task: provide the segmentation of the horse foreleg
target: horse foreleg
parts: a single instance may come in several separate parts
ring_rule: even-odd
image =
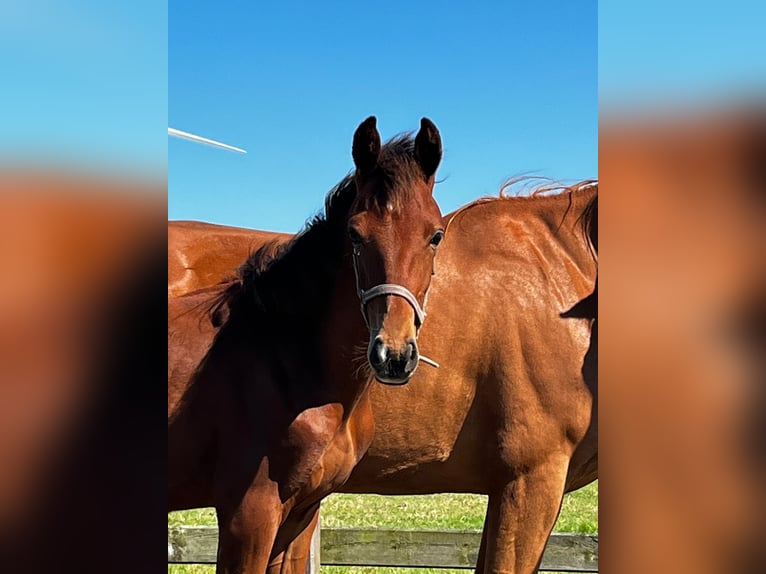
[[[516,477],[495,492],[490,494],[484,533],[486,537],[486,551],[483,560],[483,573],[531,574],[537,571],[547,541],[561,507],[567,470],[567,460],[561,456],[559,460],[540,465]]]
[[[242,505],[230,512],[225,510],[218,509],[219,541],[216,574],[263,574],[267,568],[274,543],[278,532],[281,516],[281,511],[278,498],[274,500],[259,500],[254,504],[244,500]]]
[[[306,574],[310,556],[313,533],[318,524],[319,514],[319,507],[317,506],[309,523],[303,531],[288,545],[287,549],[276,556],[270,563],[268,569],[268,574]]]

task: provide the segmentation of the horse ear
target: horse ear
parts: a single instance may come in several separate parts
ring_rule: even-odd
[[[360,124],[355,133],[353,139],[352,154],[357,169],[362,173],[367,173],[373,169],[376,165],[380,154],[381,146],[381,139],[376,126],[376,116],[370,116]]]
[[[414,155],[424,174],[427,179],[434,175],[439,165],[442,158],[442,145],[439,131],[435,125],[429,119],[425,117],[421,119],[421,127],[415,139],[415,144]]]
[[[213,327],[217,329],[221,327],[228,322],[230,314],[230,308],[228,302],[221,301],[212,308],[210,315],[210,320]]]

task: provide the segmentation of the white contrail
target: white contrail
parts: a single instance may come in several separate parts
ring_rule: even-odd
[[[168,134],[177,137],[222,148],[244,154],[247,153],[244,149],[239,148],[213,140],[192,134],[168,127]]]

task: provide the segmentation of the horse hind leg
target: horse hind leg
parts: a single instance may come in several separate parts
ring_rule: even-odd
[[[530,574],[538,571],[544,549],[561,507],[567,471],[567,461],[563,459],[540,465],[518,476],[490,494],[483,536],[486,540],[484,555],[479,557],[478,574]]]

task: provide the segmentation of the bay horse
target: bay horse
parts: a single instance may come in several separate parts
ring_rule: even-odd
[[[443,492],[466,492],[490,495],[476,572],[530,572],[536,569],[564,495],[597,479],[597,251],[597,183],[583,182],[556,194],[480,199],[444,217],[447,232],[439,253],[429,299],[429,323],[420,336],[421,349],[441,366],[419,370],[405,388],[376,386],[370,391],[377,430],[372,445],[339,492],[391,494],[425,494]],[[207,253],[206,261],[212,265],[194,279],[198,287],[229,273],[225,260]],[[309,548],[310,528],[287,552],[299,572]],[[198,248],[216,249],[214,228],[209,236],[196,244]],[[244,258],[250,245],[246,239],[238,245],[237,257]],[[176,262],[176,276],[183,272]]]
[[[257,573],[288,568],[290,564],[272,563],[316,516],[322,498],[342,485],[371,442],[374,426],[368,393],[373,380],[403,386],[414,373],[419,361],[417,337],[424,318],[423,307],[432,276],[435,251],[444,233],[441,213],[433,197],[435,173],[443,155],[439,130],[425,117],[416,137],[400,136],[381,146],[375,117],[368,118],[355,131],[352,148],[355,170],[327,195],[324,215],[316,217],[305,230],[286,243],[267,245],[250,255],[232,281],[168,299],[168,424],[169,511],[214,505],[219,521],[218,573]]]

